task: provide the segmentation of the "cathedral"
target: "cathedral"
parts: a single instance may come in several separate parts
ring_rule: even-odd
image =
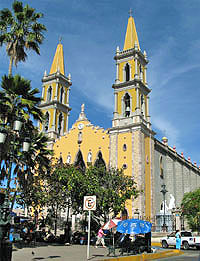
[[[55,156],[70,164],[80,164],[86,168],[91,164],[99,162],[104,163],[108,167],[123,168],[125,175],[131,176],[137,184],[139,190],[143,190],[143,193],[134,201],[128,200],[126,206],[126,214],[127,218],[136,218],[138,217],[152,221],[154,225],[162,225],[163,212],[166,217],[175,216],[179,216],[181,203],[184,193],[197,189],[200,185],[200,169],[188,159],[184,158],[183,154],[179,155],[174,148],[169,147],[166,136],[160,141],[155,138],[155,133],[152,128],[149,111],[149,105],[151,89],[149,87],[147,81],[147,68],[148,62],[147,53],[141,50],[135,25],[134,19],[131,15],[128,20],[123,50],[117,47],[114,59],[116,63],[116,78],[110,90],[114,92],[114,103],[112,125],[109,129],[104,129],[98,126],[93,125],[88,119],[84,104],[80,105],[80,114],[70,129],[68,126],[68,120],[71,109],[69,103],[69,92],[72,85],[71,75],[65,73],[63,50],[63,45],[59,41],[53,60],[49,74],[45,71],[42,81],[43,85],[42,92],[43,101],[40,106],[46,117],[46,121],[44,125],[39,125],[40,130],[46,133],[51,139],[50,147],[54,150]],[[170,219],[166,221],[168,226],[172,226]]]

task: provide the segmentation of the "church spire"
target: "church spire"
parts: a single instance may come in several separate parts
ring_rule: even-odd
[[[146,52],[143,54],[140,49],[139,43],[135,26],[134,20],[132,16],[132,11],[130,11],[130,16],[128,20],[128,24],[126,30],[126,35],[124,44],[124,48],[121,52],[118,47],[114,58],[116,61],[116,79],[113,85],[115,97],[115,104],[113,122],[113,127],[127,128],[127,125],[136,124],[142,124],[148,128],[151,128],[149,112],[149,94],[151,90],[148,87],[146,74],[148,61]]]
[[[44,124],[39,125],[41,131],[45,132],[52,140],[52,141],[61,136],[68,130],[68,120],[69,112],[71,109],[69,106],[69,91],[72,84],[71,79],[71,74],[67,77],[65,76],[64,65],[63,45],[61,43],[61,37],[59,40],[51,67],[50,74],[45,73],[42,80],[43,84],[42,99],[43,99],[40,107],[45,116],[46,120]]]
[[[54,57],[51,67],[50,72],[50,74],[55,74],[53,73],[59,72],[63,75],[65,75],[64,65],[64,61],[63,46],[61,43],[61,37],[59,40],[59,45],[58,43],[57,47]]]
[[[137,45],[139,50],[140,50],[140,49],[137,33],[135,25],[134,18],[132,16],[132,10],[129,11],[130,16],[128,22],[126,33],[125,39],[124,46],[123,50],[126,50],[131,49],[135,47],[135,45]]]

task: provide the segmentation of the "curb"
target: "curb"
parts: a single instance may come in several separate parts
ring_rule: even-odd
[[[157,242],[153,242],[152,241],[151,246],[155,246],[162,247],[161,243]]]
[[[119,257],[109,259],[109,260],[116,261],[138,261],[153,260],[155,259],[168,257],[181,255],[185,253],[184,252],[179,250],[168,250],[159,253],[145,254],[135,256]],[[100,261],[108,261],[108,259],[103,259]]]

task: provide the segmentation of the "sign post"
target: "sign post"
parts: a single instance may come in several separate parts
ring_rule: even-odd
[[[84,196],[84,203],[83,210],[85,210],[89,211],[88,226],[88,237],[87,252],[87,259],[89,259],[89,254],[90,238],[90,228],[91,214],[91,210],[96,210],[96,196]]]

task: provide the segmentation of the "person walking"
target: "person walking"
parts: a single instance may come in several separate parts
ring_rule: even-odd
[[[103,230],[104,229],[100,228],[97,235],[97,240],[95,246],[96,249],[98,246],[98,245],[102,244],[102,245],[105,249],[105,246],[106,248],[104,238],[106,235]]]
[[[175,233],[176,241],[176,249],[179,249],[180,251],[181,245],[181,235],[179,230],[176,230],[176,235]]]

